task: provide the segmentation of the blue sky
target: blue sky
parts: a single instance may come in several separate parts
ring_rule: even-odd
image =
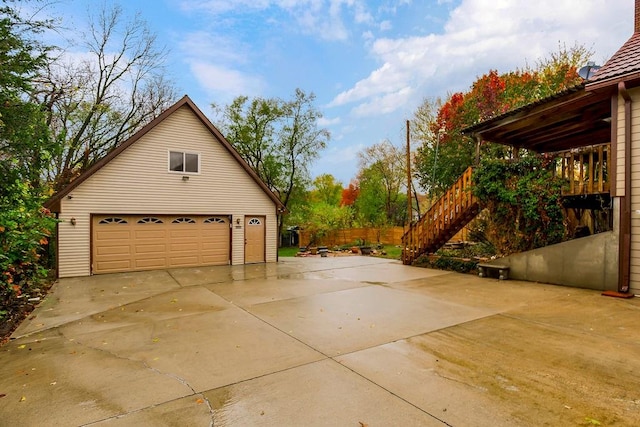
[[[158,35],[158,42],[170,51],[167,59],[171,77],[182,93],[188,94],[205,113],[213,118],[211,103],[225,105],[238,95],[291,98],[296,88],[317,94],[316,106],[325,114],[320,124],[331,132],[332,140],[312,169],[312,175],[331,173],[345,185],[358,173],[357,154],[362,148],[386,139],[397,145],[405,144],[405,122],[425,98],[445,97],[448,93],[467,89],[476,78],[492,69],[505,72],[537,61],[563,44],[570,46],[579,43],[595,51],[594,60],[602,65],[633,33],[633,0],[417,0],[123,0],[120,4],[128,14],[138,13]],[[42,13],[62,17],[64,26],[81,31],[87,26],[87,11],[103,3],[90,0],[55,0]],[[68,53],[82,54],[76,46],[69,46]]]

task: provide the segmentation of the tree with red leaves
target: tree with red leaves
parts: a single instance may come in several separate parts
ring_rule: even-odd
[[[358,196],[360,191],[359,184],[357,180],[353,180],[349,183],[348,187],[343,189],[340,204],[340,206],[352,206],[355,202]]]
[[[587,62],[593,53],[582,46],[576,45],[570,48],[561,45],[558,50],[539,62],[535,69],[526,68],[501,74],[496,70],[492,70],[477,79],[468,91],[453,93],[445,102],[439,101],[425,100],[414,114],[413,138],[420,142],[416,155],[415,174],[422,188],[430,192],[433,197],[443,192],[474,162],[476,142],[461,133],[462,129],[559,92],[582,82],[577,72],[578,67]],[[503,158],[511,154],[506,147],[486,144],[481,147],[483,157],[494,158]]]

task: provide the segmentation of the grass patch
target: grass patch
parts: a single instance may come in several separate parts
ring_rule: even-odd
[[[395,245],[384,245],[382,250],[386,252],[386,255],[382,255],[378,254],[377,256],[382,258],[393,259],[401,259],[402,249],[402,248]],[[380,253],[380,250],[377,251]]]
[[[282,247],[278,249],[278,256],[281,257],[293,257],[299,252],[299,248],[295,247]]]
[[[378,257],[390,259],[401,259],[401,255],[402,251],[401,247],[397,247],[396,245],[384,245],[382,249],[378,249],[376,245],[371,245],[376,249],[378,253],[376,256]],[[282,247],[278,249],[278,257],[295,257],[298,252],[299,252],[299,248],[295,247]],[[349,249],[352,245],[344,245],[338,249],[344,250]],[[387,254],[385,255],[381,255],[380,252],[383,251]],[[333,247],[329,247],[330,250],[333,250]]]

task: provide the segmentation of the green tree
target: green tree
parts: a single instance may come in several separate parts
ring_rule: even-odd
[[[32,96],[34,79],[47,64],[50,49],[40,44],[35,36],[50,24],[46,22],[26,20],[19,16],[15,10],[5,5],[0,8],[0,63],[2,67],[0,74],[0,160],[0,174],[3,184],[0,188],[0,195],[12,198],[12,193],[16,192],[14,186],[21,182],[26,182],[32,189],[31,194],[38,194],[43,190],[41,178],[44,167],[47,163],[54,146],[50,138],[45,118],[37,104],[29,101]]]
[[[301,184],[309,179],[309,168],[314,160],[318,157],[321,150],[325,148],[330,138],[329,130],[318,128],[317,121],[324,116],[314,105],[315,97],[313,93],[307,94],[300,89],[296,89],[292,100],[284,104],[284,114],[285,120],[278,134],[281,170],[277,192],[282,202],[287,206],[296,186]]]
[[[316,95],[307,93],[297,88],[291,101],[275,99],[249,98],[245,96],[238,97],[228,106],[220,108],[213,104],[214,109],[222,112],[218,125],[229,141],[266,184],[280,199],[288,209],[304,196],[306,186],[309,181],[309,167],[326,145],[330,137],[329,132],[325,129],[318,128],[317,121],[323,116],[314,104]],[[281,232],[284,223],[280,216],[279,227]]]
[[[220,126],[226,137],[234,146],[239,153],[265,183],[274,191],[278,191],[279,174],[282,162],[277,139],[277,130],[285,118],[283,102],[277,99],[265,99],[258,97],[250,99],[246,96],[238,96],[224,109]],[[214,104],[212,108],[219,110],[220,108]]]
[[[0,62],[2,69],[0,76],[0,183],[0,282],[0,320],[5,321],[20,302],[18,298],[45,277],[47,272],[42,261],[48,239],[56,223],[49,213],[40,209],[45,189],[40,179],[49,156],[54,147],[49,135],[45,119],[38,105],[29,101],[33,92],[33,81],[48,61],[48,49],[37,42],[36,35],[50,24],[46,22],[25,20],[13,9],[5,3],[0,9]]]
[[[343,188],[341,183],[336,181],[334,176],[330,174],[321,174],[313,180],[313,188],[311,192],[311,198],[315,201],[324,203],[329,206],[338,206],[341,200]]]
[[[361,169],[358,177],[359,183],[359,194],[354,204],[356,219],[359,224],[366,227],[382,227],[388,224],[387,212],[385,204],[385,198],[380,196],[385,193],[384,182],[376,169],[369,168]]]
[[[360,163],[360,197],[364,197],[369,201],[369,197],[366,193],[375,187],[379,198],[382,203],[381,209],[387,224],[397,224],[402,222],[398,201],[403,197],[401,191],[406,181],[406,155],[404,151],[393,145],[388,139],[364,149],[358,154]],[[370,211],[369,206],[365,210]]]
[[[329,204],[322,201],[316,201],[305,205],[299,210],[300,220],[299,225],[310,234],[310,242],[300,242],[303,244],[313,245],[317,244],[332,231],[348,227],[351,219],[351,213],[350,208]]]

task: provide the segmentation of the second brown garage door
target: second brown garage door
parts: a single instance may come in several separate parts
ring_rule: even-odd
[[[128,215],[93,215],[92,248],[92,273],[105,273],[212,265],[225,265],[230,263],[230,225],[228,216],[206,216]]]

